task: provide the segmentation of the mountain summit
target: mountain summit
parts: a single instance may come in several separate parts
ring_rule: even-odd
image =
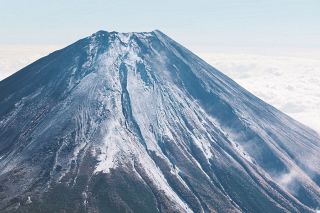
[[[144,33],[122,33],[100,31],[92,35],[36,61],[0,83],[0,212],[273,212],[314,212],[320,205],[320,138],[317,133],[294,120],[251,94],[229,78],[159,31]]]

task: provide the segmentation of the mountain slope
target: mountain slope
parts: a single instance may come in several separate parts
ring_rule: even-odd
[[[1,211],[66,212],[311,212],[320,206],[320,160],[317,156],[320,150],[320,139],[317,134],[249,93],[223,74],[159,31],[147,33],[122,33],[100,31],[92,35],[35,62],[0,83],[0,207]]]

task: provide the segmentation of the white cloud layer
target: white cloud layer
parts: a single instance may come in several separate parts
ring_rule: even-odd
[[[280,56],[267,56],[258,54],[219,53],[215,54],[204,53],[199,55],[215,67],[226,74],[255,95],[308,126],[320,132],[320,61],[315,57],[304,57],[290,56],[286,57]],[[0,49],[0,81],[39,58],[59,48],[58,46],[7,46]]]
[[[202,54],[201,56],[208,62],[221,71],[233,79],[242,86],[263,100],[269,103],[292,117],[319,132],[320,131],[320,60],[315,57],[310,57],[306,58],[294,56],[285,57],[281,56],[249,55],[251,54]]]
[[[11,75],[15,72],[19,70],[38,59],[58,49],[58,47],[56,46],[39,46],[33,45],[35,46],[17,45],[6,45],[8,46],[1,45],[0,54],[0,80],[1,80]]]

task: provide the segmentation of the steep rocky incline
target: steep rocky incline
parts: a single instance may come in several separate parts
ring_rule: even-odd
[[[37,61],[0,82],[0,208],[1,212],[314,212],[320,205],[320,140],[319,135],[246,91],[226,76],[159,31],[144,33],[122,33],[100,31]]]

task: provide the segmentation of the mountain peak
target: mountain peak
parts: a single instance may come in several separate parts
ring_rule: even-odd
[[[159,30],[155,30],[147,32],[124,32],[110,31],[100,30],[96,32],[91,35],[91,37],[100,36],[104,36],[113,35],[122,36],[139,35],[141,36],[142,35],[148,36],[158,34],[164,34]]]
[[[320,140],[317,134],[251,94],[229,78],[159,31],[125,33],[98,31],[92,35],[35,62],[0,83],[0,211],[36,212],[40,209],[49,212],[143,212],[312,212],[320,205],[320,160],[318,156],[320,149]]]
[[[151,40],[159,39],[156,37],[160,37],[165,34],[163,34],[159,31],[158,30],[149,32],[123,32],[125,33],[112,31],[110,32],[101,30],[95,33],[88,37],[87,38],[89,41],[90,45],[88,46],[90,50],[95,46],[98,47],[102,47],[102,50],[106,45],[110,45],[113,46],[117,43],[118,47],[123,46],[127,46],[130,42],[132,46],[133,45],[139,46],[143,45],[148,46]]]

